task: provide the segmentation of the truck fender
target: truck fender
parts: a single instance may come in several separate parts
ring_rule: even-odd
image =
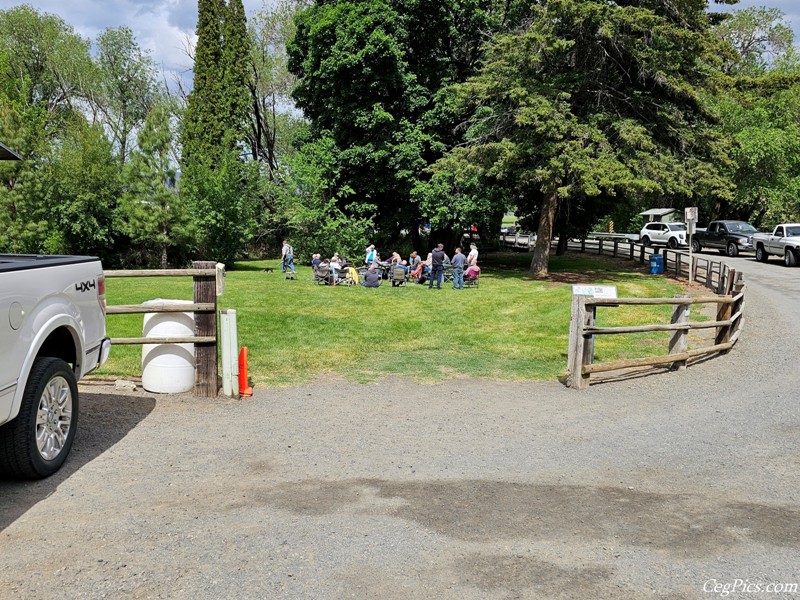
[[[71,335],[74,344],[76,359],[76,365],[84,365],[86,360],[85,351],[79,334],[80,326],[77,320],[71,315],[60,314],[45,322],[38,330],[23,363],[13,400],[9,420],[14,419],[19,412],[28,377],[33,366],[34,361],[47,338],[60,327],[64,327]]]

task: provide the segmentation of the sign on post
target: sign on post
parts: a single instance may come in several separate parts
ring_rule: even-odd
[[[695,226],[698,219],[698,207],[685,207],[685,218],[687,225],[687,233],[689,244],[689,277],[688,277],[690,284],[693,280],[694,268],[694,262],[692,248],[692,237],[695,231]]]
[[[617,299],[617,286],[581,285],[573,285],[572,287],[573,295],[580,295],[603,299]]]

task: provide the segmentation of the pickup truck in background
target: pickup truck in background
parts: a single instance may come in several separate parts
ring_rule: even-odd
[[[756,260],[760,262],[767,262],[770,255],[783,256],[785,266],[795,267],[800,259],[800,223],[786,223],[777,225],[772,233],[762,233],[754,234],[753,238],[756,254]]]
[[[752,236],[759,231],[747,222],[732,220],[719,220],[710,222],[706,229],[697,228],[692,236],[691,246],[694,253],[698,253],[705,248],[713,248],[730,257],[736,257],[741,252],[753,250]]]
[[[79,404],[77,380],[105,362],[111,349],[105,326],[105,291],[102,265],[98,258],[81,256],[0,255],[0,475],[26,479],[43,478],[56,472],[67,458],[77,429]]]

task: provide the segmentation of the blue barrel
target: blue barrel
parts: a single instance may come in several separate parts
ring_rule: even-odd
[[[660,254],[651,254],[650,257],[650,274],[664,274],[664,257]]]

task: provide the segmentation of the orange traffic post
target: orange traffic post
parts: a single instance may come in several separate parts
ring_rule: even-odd
[[[240,396],[249,397],[253,395],[253,389],[248,384],[248,347],[242,347],[239,356],[239,392]]]

